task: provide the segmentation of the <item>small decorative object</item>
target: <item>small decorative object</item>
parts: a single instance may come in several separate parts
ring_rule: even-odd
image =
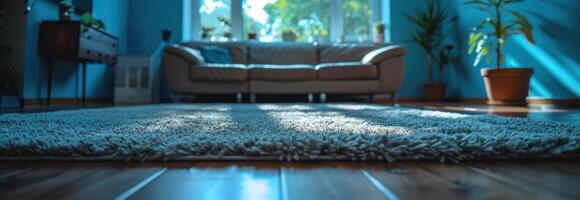
[[[383,22],[377,22],[375,25],[375,33],[376,31],[375,38],[375,42],[379,44],[384,43],[384,39],[385,35],[384,36],[385,30],[385,23]]]
[[[488,100],[488,104],[497,105],[525,105],[528,94],[530,79],[533,73],[533,68],[500,69],[504,59],[504,55],[502,49],[509,37],[516,35],[523,34],[529,43],[534,44],[535,42],[532,32],[532,25],[523,14],[512,9],[507,9],[508,6],[523,1],[505,0],[469,0],[464,4],[477,6],[477,9],[485,12],[488,16],[476,26],[470,34],[468,44],[468,53],[477,55],[473,66],[478,66],[483,58],[488,64],[492,59],[491,51],[495,50],[497,62],[495,68],[485,68],[480,71],[484,79]]]
[[[38,0],[21,0],[21,1],[25,6],[25,10],[23,12],[24,15],[27,15],[35,6]]]
[[[81,24],[103,30],[107,29],[103,21],[102,20],[93,18],[92,14],[87,12],[81,15]]]
[[[248,35],[248,40],[256,40],[257,38],[257,33],[253,32],[251,33],[246,34]]]
[[[202,39],[204,40],[208,40],[210,38],[212,33],[215,29],[214,27],[205,25],[206,26],[202,26]]]
[[[433,79],[433,74],[434,54],[436,50],[440,48],[441,44],[445,40],[445,35],[442,29],[449,22],[455,20],[455,18],[448,20],[448,13],[435,3],[437,1],[430,0],[425,10],[417,10],[415,16],[411,16],[407,15],[406,18],[414,24],[417,28],[415,32],[411,33],[411,41],[417,44],[426,52],[428,61],[428,83],[424,85],[424,90],[430,90],[434,88],[437,90],[441,90],[441,86],[433,87],[434,84]],[[431,100],[431,94],[440,93],[435,91],[425,91],[426,97],[427,100]]]
[[[167,43],[168,42],[170,41],[172,31],[169,29],[164,29],[160,32],[162,32],[162,40]]]
[[[59,17],[60,21],[70,21],[71,19],[72,14],[74,11],[74,7],[70,4],[64,1],[60,1],[62,2],[59,2]]]
[[[282,40],[286,42],[292,42],[296,41],[298,37],[298,33],[293,29],[287,28],[289,29],[284,29],[282,32]]]
[[[443,71],[444,67],[450,64],[452,60],[451,54],[454,47],[448,44],[439,50],[439,56],[435,59],[437,63],[438,67],[438,78],[436,83],[424,84],[425,93],[425,97],[427,101],[434,102],[439,102],[445,100],[445,93],[446,85],[443,81]]]

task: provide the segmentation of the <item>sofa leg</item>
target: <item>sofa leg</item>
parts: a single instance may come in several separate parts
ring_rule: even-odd
[[[374,95],[372,94],[370,95],[369,95],[368,99],[369,97],[369,103],[373,103],[374,101]]]
[[[313,103],[314,99],[314,95],[311,93],[309,93],[308,96],[308,103]]]
[[[250,103],[256,103],[256,94],[255,93],[251,93],[250,96]]]
[[[396,95],[397,97],[396,93],[391,93],[389,94],[390,100],[391,105],[395,105],[397,103],[396,100]]]
[[[326,93],[321,93],[320,96],[320,103],[326,103]]]
[[[183,97],[182,94],[173,94],[172,93],[171,98],[172,103],[180,103]]]
[[[242,94],[240,93],[236,93],[236,103],[242,103]]]

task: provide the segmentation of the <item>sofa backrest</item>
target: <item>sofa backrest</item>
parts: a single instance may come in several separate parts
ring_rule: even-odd
[[[311,43],[278,42],[273,42],[269,43],[263,42],[247,42],[249,51],[248,60],[250,64],[318,64],[317,53],[317,47]]]
[[[354,43],[326,44],[308,43],[286,42],[213,42],[198,41],[182,43],[184,45],[198,50],[203,46],[218,46],[228,48],[233,60],[235,64],[312,64],[342,62],[359,62],[369,52],[382,47],[388,46],[388,44],[380,45],[369,43]]]
[[[335,44],[322,44],[318,46],[319,63],[324,63],[347,62],[358,62],[369,52],[382,47],[385,45],[380,45],[369,43],[337,43]]]
[[[233,62],[237,64],[249,64],[248,61],[248,47],[246,42],[199,42],[195,41],[197,42],[187,42],[182,44],[184,45],[194,49],[198,50],[203,46],[216,46],[228,48],[229,52],[232,57]]]

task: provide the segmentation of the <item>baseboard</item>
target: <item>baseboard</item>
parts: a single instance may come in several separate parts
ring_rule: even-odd
[[[528,98],[527,100],[528,104],[535,105],[551,105],[561,107],[580,108],[580,98],[572,99],[553,99],[535,98]]]
[[[82,100],[78,98],[55,98],[50,100],[52,106],[53,105],[69,105],[82,104]],[[109,97],[104,97],[100,98],[86,98],[85,100],[85,104],[88,105],[95,105],[112,104],[113,102],[113,98]],[[42,106],[46,105],[46,99],[25,99],[24,101],[24,105],[27,106]]]
[[[563,107],[567,107],[580,108],[580,99],[556,99],[534,98],[528,98],[527,102],[532,105],[545,105]],[[443,102],[453,102],[471,104],[487,104],[487,99],[483,98],[449,98]],[[81,104],[81,99],[73,98],[56,98],[51,100],[51,105],[68,105]],[[113,98],[107,97],[102,98],[86,98],[86,105],[94,105],[113,104]],[[24,99],[24,106],[39,106],[46,105],[46,99]],[[397,103],[419,103],[426,102],[421,98],[396,98]],[[373,103],[392,103],[388,97],[375,97]],[[161,102],[171,102],[168,98]],[[360,100],[365,100],[366,97],[361,97]]]

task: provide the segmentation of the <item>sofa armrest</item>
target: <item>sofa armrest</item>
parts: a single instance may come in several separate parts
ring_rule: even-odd
[[[396,45],[393,45],[377,49],[368,53],[363,57],[362,62],[365,64],[372,64],[377,65],[379,74],[379,90],[384,93],[389,93],[393,94],[398,92],[401,86],[403,80],[404,74],[405,49],[401,46]]]
[[[172,45],[164,48],[164,53],[172,55],[180,58],[192,65],[198,65],[206,63],[203,57],[200,52],[194,49],[185,46],[177,45]]]
[[[367,64],[377,64],[377,65],[389,59],[404,56],[405,52],[405,50],[402,46],[396,45],[393,45],[389,46],[377,49],[370,52],[365,55],[362,60],[362,63]]]

